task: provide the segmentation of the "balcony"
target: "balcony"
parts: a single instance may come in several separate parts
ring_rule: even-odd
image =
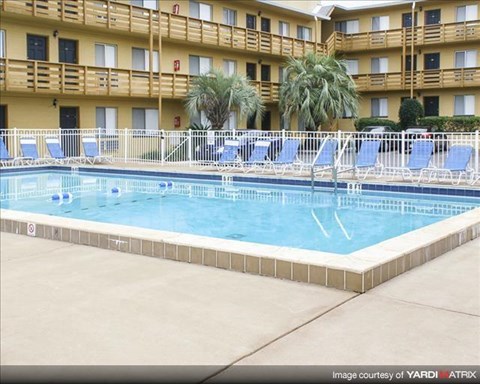
[[[326,46],[322,44],[218,23],[158,11],[107,0],[0,0],[2,12],[26,16],[33,16],[57,21],[106,29],[122,32],[158,36],[159,20],[160,20],[162,38],[184,41],[189,43],[207,45],[214,47],[227,48],[283,56],[301,56],[309,52],[326,54]]]
[[[0,91],[60,95],[127,97],[152,98],[158,98],[159,92],[159,74],[141,71],[58,63],[24,60],[0,59]],[[180,99],[185,97],[189,89],[192,77],[190,75],[171,73],[161,73],[161,86],[162,98]],[[278,102],[279,84],[268,82],[253,82],[265,102]]]
[[[403,45],[410,46],[412,38],[410,28],[402,28],[383,31],[366,32],[362,33],[346,34],[339,32],[335,32],[327,39],[327,49],[329,53],[336,51],[355,51],[403,47]],[[419,46],[450,43],[457,43],[475,41],[480,40],[480,20],[455,23],[420,26],[415,27],[414,45]]]
[[[480,67],[466,68],[417,71],[414,74],[413,84],[414,89],[451,88],[476,87],[480,86]],[[408,71],[405,75],[400,71],[395,73],[373,74],[367,74],[353,75],[352,77],[357,85],[358,91],[363,92],[402,90],[408,90],[411,86],[411,77]]]

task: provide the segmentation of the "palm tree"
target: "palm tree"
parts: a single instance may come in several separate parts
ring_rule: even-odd
[[[301,58],[290,57],[287,62],[285,80],[280,89],[280,101],[279,106],[284,118],[289,119],[294,113],[303,118],[307,128],[317,130],[323,124],[327,123],[332,124],[333,120],[342,117],[346,111],[350,111],[354,119],[358,114],[358,96],[354,81],[348,73],[345,62],[332,56],[318,56],[312,52]]]
[[[256,88],[250,84],[246,77],[238,75],[226,75],[223,71],[216,69],[212,69],[208,73],[200,75],[193,80],[192,86],[187,95],[185,102],[186,109],[191,114],[204,112],[213,129],[221,129],[230,116],[230,112],[234,110],[238,110],[241,119],[255,116],[259,118],[262,116],[264,109],[263,101],[258,94]]]

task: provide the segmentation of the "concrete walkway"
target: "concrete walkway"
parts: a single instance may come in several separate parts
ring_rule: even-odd
[[[10,234],[1,233],[1,365],[128,364],[150,365],[193,364],[206,366],[195,379],[217,381],[227,380],[237,365],[342,364],[480,364],[480,239],[471,242],[362,295],[293,282],[232,272],[195,265]]]

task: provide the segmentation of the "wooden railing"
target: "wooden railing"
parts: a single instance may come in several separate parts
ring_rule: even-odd
[[[159,78],[158,73],[151,73],[147,71],[141,71],[69,64],[38,61],[4,59],[0,59],[0,91],[60,94],[97,96],[128,97],[158,97],[159,91]],[[162,98],[184,98],[189,90],[192,77],[186,74],[162,73],[161,78]],[[273,102],[278,101],[279,84],[268,82],[253,82],[265,102]]]
[[[110,29],[120,31],[143,34],[149,34],[151,30],[154,36],[158,36],[159,20],[160,21],[162,37],[215,46],[285,56],[301,56],[309,52],[326,54],[326,48],[324,44],[247,29],[158,11],[107,0],[0,0],[2,11],[24,15],[40,17],[59,21]]]
[[[414,72],[413,84],[415,89],[476,87],[480,86],[480,66],[473,68],[466,68],[418,71]],[[362,74],[352,76],[357,86],[358,91],[362,92],[371,91],[404,90],[410,89],[411,85],[411,77],[409,72],[404,75],[400,72],[395,73],[373,74]]]
[[[346,34],[339,32],[334,32],[327,40],[327,49],[330,54],[335,50],[344,51],[356,51],[372,49],[376,49],[395,48],[402,47],[405,41],[406,46],[411,46],[411,28],[403,28],[383,31],[366,32],[362,33]],[[454,23],[420,26],[415,27],[414,46],[421,46],[425,45],[474,41],[480,40],[480,19],[473,21]]]

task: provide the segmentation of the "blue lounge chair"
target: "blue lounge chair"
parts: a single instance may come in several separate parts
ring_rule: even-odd
[[[2,138],[0,138],[0,163],[2,166],[13,165],[14,165],[15,159],[11,157],[8,151]]]
[[[276,159],[269,163],[272,167],[275,174],[284,174],[288,168],[293,168],[296,161],[298,161],[298,150],[300,146],[300,139],[287,139],[283,144],[282,148]]]
[[[396,171],[400,171],[404,180],[408,178],[413,181],[414,172],[419,172],[419,176],[418,181],[422,178],[423,173],[430,165],[434,148],[434,144],[432,140],[417,140],[412,143],[412,148],[408,163],[405,167],[396,168],[392,168],[394,171],[392,178],[395,176]]]
[[[35,137],[21,137],[19,141],[20,141],[20,145],[23,156],[28,164],[37,164],[44,161],[48,161],[48,159],[44,159],[39,156]]]
[[[219,159],[216,164],[219,170],[224,170],[230,167],[233,167],[239,164],[238,152],[239,148],[239,140],[225,140],[223,150],[221,155]]]
[[[241,163],[242,168],[247,172],[260,168],[264,170],[268,160],[268,153],[270,146],[270,141],[266,140],[257,140],[254,145],[254,147],[252,152],[247,160]]]
[[[64,152],[60,144],[58,137],[54,136],[46,136],[45,139],[46,145],[50,155],[54,162],[60,164],[67,164],[71,162],[84,162],[86,159],[82,157],[69,157],[65,156]]]
[[[104,161],[112,163],[112,159],[109,157],[100,155],[99,151],[99,147],[98,147],[96,138],[92,136],[86,136],[82,138],[82,143],[84,151],[84,155],[86,159],[90,164],[94,164],[96,162],[102,162]]]
[[[436,178],[439,182],[441,175],[448,177],[453,184],[458,185],[464,175],[467,182],[469,174],[473,173],[473,169],[468,166],[471,159],[473,151],[473,147],[469,145],[453,145],[449,150],[442,168],[428,168],[424,171],[430,171],[428,181],[429,182]],[[454,175],[458,175],[458,179],[454,179]]]
[[[322,173],[329,169],[333,169],[335,158],[335,153],[337,149],[338,145],[338,141],[335,139],[329,138],[322,140],[320,147],[312,163],[307,165],[310,169],[311,173],[315,174],[318,172]],[[302,165],[299,172],[301,173],[303,169],[304,165]]]
[[[381,143],[381,140],[366,140],[361,143],[361,146],[356,159],[355,164],[353,169],[359,179],[366,179],[369,172],[377,168],[381,168],[381,173],[376,177],[381,177],[383,170],[383,165],[378,162],[378,155]],[[363,175],[357,171],[365,171]]]

